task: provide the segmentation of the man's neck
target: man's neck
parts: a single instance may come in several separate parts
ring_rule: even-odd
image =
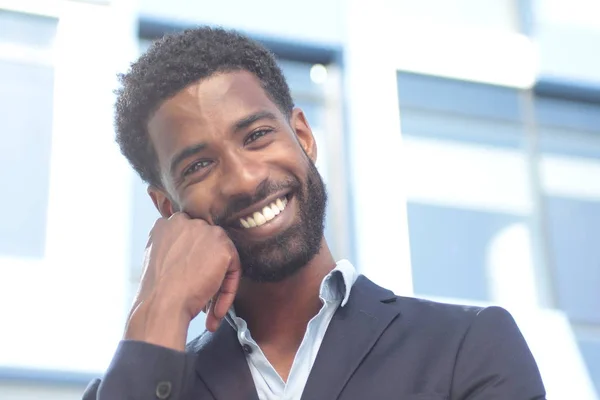
[[[303,338],[307,324],[318,312],[322,305],[319,295],[320,285],[325,276],[335,268],[335,261],[324,239],[323,238],[319,253],[305,266],[294,275],[281,282],[273,283],[259,283],[245,280],[241,284],[235,302],[236,314],[244,319],[247,323],[253,338],[260,346],[274,346],[283,350],[296,351]]]

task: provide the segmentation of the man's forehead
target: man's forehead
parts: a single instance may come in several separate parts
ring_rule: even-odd
[[[266,93],[257,77],[246,71],[236,71],[232,72],[218,73],[188,86],[163,103],[150,119],[148,126],[150,130],[170,130],[188,123],[195,124],[208,124],[215,123],[231,125],[238,119],[245,117],[259,110],[272,110],[274,114],[278,114],[279,110]]]
[[[255,103],[262,103],[271,102],[257,77],[246,71],[236,71],[234,72],[218,73],[189,85],[163,104],[163,105],[176,110],[192,110],[196,111],[200,108],[209,109],[216,106],[221,109],[224,107],[231,108],[243,106],[248,106]]]

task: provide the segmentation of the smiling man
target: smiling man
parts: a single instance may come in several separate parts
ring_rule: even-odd
[[[295,108],[286,82],[271,53],[253,41],[237,33],[219,29],[201,28],[166,37],[152,46],[122,77],[116,108],[117,141],[132,166],[147,183],[150,196],[161,216],[150,233],[139,292],[129,315],[123,338],[104,377],[89,384],[83,400],[203,399],[450,399],[455,400],[544,399],[545,393],[535,361],[511,316],[501,308],[462,307],[397,296],[360,275],[348,261],[335,261],[323,236],[327,193],[315,164],[318,148],[303,110]],[[186,345],[188,325],[203,309],[207,314],[207,332]]]

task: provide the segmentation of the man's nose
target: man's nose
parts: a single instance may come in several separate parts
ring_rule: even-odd
[[[238,195],[253,195],[256,191],[259,185],[267,179],[269,174],[268,169],[265,164],[255,159],[251,155],[235,154],[230,154],[226,159],[222,160],[223,164],[222,168],[223,174],[222,178],[221,191],[222,196],[226,197],[230,197]]]

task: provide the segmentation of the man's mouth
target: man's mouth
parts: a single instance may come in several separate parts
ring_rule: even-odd
[[[245,229],[250,229],[258,227],[263,225],[277,218],[281,212],[283,212],[288,203],[288,199],[286,195],[283,195],[264,207],[260,210],[239,219],[240,225]]]

